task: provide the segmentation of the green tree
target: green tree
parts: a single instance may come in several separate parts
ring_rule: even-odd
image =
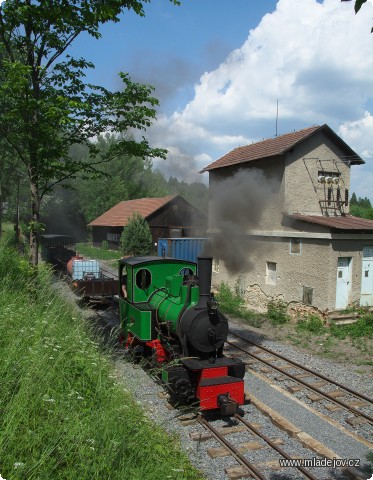
[[[9,197],[14,189],[15,179],[15,167],[12,161],[12,149],[4,140],[3,136],[0,135],[0,237],[2,233],[2,222],[4,213],[9,210]],[[9,100],[5,97],[0,97],[0,111],[5,111],[9,106]],[[0,82],[1,84],[4,73],[1,67],[4,56],[4,51],[0,44]]]
[[[130,218],[126,227],[125,227],[121,236],[121,241],[122,251],[124,255],[147,255],[151,252],[152,246],[152,237],[149,225],[143,217],[138,213],[134,213],[132,217]]]
[[[4,212],[6,209],[6,202],[9,198],[10,195],[13,188],[12,175],[14,172],[14,168],[11,164],[8,153],[2,149],[1,140],[0,143],[0,237],[2,233],[2,225]]]
[[[354,216],[373,220],[373,210],[370,199],[367,197],[361,198],[363,197],[357,197],[355,193],[353,193],[350,200],[350,214]]]
[[[97,0],[83,1],[7,0],[0,5],[0,48],[3,53],[0,66],[2,77],[0,84],[0,98],[7,98],[7,108],[0,111],[0,135],[16,153],[29,179],[31,203],[30,238],[30,260],[34,266],[38,264],[38,233],[40,229],[40,211],[43,198],[57,184],[66,182],[83,172],[86,177],[97,175],[97,165],[121,155],[141,157],[165,157],[165,151],[161,149],[152,149],[144,137],[139,142],[122,135],[130,130],[144,130],[150,126],[155,117],[155,106],[159,103],[152,95],[152,87],[133,83],[128,74],[119,73],[123,84],[121,91],[111,92],[102,87],[84,83],[85,70],[94,66],[84,58],[74,58],[68,55],[68,49],[77,37],[84,32],[97,39],[100,37],[99,28],[104,23],[119,21],[119,16],[126,8],[141,16],[145,15],[142,6],[150,0]],[[104,156],[98,157],[99,152],[96,143],[89,140],[105,132],[119,132],[118,140]],[[88,147],[89,161],[73,160],[69,155],[69,148],[75,144],[84,144]],[[178,0],[169,0],[178,5]]]
[[[46,196],[43,205],[41,218],[49,233],[60,231],[75,236],[84,242],[86,238],[86,225],[91,221],[121,201],[145,197],[160,197],[168,194],[166,182],[162,174],[157,171],[153,171],[151,159],[129,156],[120,156],[109,163],[103,163],[99,169],[102,174],[99,178],[83,179],[81,176],[70,182],[70,189],[57,188],[52,196]],[[104,155],[116,138],[112,135],[98,138],[97,145],[100,150],[100,155]],[[71,157],[83,159],[88,157],[88,150],[80,145],[74,145],[70,152]]]
[[[183,181],[178,181],[177,178],[171,176],[167,183],[169,193],[180,194],[194,206],[203,212],[207,214],[208,210],[208,201],[209,195],[207,186],[202,183],[198,182],[194,182],[190,184]]]
[[[368,0],[355,0],[355,11],[356,13],[360,10],[361,6]]]
[[[357,205],[357,198],[355,193],[352,193],[352,195],[350,199],[350,205]]]
[[[164,177],[158,172],[153,171],[151,159],[128,155],[123,155],[118,157],[109,163],[105,163],[101,165],[100,169],[102,176],[85,181],[79,178],[72,183],[76,193],[76,208],[85,218],[88,223],[98,216],[121,201],[145,197],[160,197],[168,194]],[[107,135],[106,137],[99,137],[97,145],[101,155],[105,156],[107,152],[117,140],[114,136]]]
[[[358,202],[360,206],[367,209],[372,208],[371,202],[370,202],[369,198],[366,197],[362,198],[359,197],[359,198]]]

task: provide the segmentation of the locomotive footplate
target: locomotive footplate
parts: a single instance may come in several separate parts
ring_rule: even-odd
[[[190,371],[197,375],[197,380],[196,397],[199,401],[201,410],[211,410],[220,409],[220,413],[224,415],[232,415],[237,413],[238,407],[245,403],[244,384],[245,364],[240,360],[222,357],[211,360],[184,359],[180,362]]]
[[[189,359],[181,359],[180,363],[185,366],[188,370],[196,372],[207,369],[214,369],[227,367],[228,371],[228,375],[239,378],[244,378],[245,374],[245,364],[239,359],[223,357],[202,360],[193,358]]]

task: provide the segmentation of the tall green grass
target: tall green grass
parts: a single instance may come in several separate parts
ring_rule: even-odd
[[[35,278],[27,263],[10,248],[0,244],[0,473],[6,480],[51,480],[180,479],[199,479],[203,477],[191,467],[186,457],[179,448],[177,439],[168,437],[161,429],[150,422],[128,392],[116,383],[109,354],[103,352],[76,308],[60,298],[51,288],[49,270],[40,268],[37,290],[28,287]]]
[[[86,243],[76,243],[76,249],[78,253],[84,256],[94,258],[100,260],[118,260],[122,257],[120,251],[110,250],[107,248],[94,247]]]

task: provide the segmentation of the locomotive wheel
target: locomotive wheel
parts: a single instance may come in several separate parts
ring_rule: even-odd
[[[190,379],[186,370],[179,366],[177,367],[172,367],[169,369],[168,388],[170,395],[172,403],[182,404],[186,404],[194,399],[194,390],[193,383]]]
[[[186,379],[180,379],[175,382],[175,392],[178,398],[183,401],[187,401],[192,394],[192,390],[190,382]]]

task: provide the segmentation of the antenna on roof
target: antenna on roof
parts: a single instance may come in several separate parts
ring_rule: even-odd
[[[277,98],[277,102],[276,117],[276,127],[275,136],[277,139],[278,133],[278,100]]]

